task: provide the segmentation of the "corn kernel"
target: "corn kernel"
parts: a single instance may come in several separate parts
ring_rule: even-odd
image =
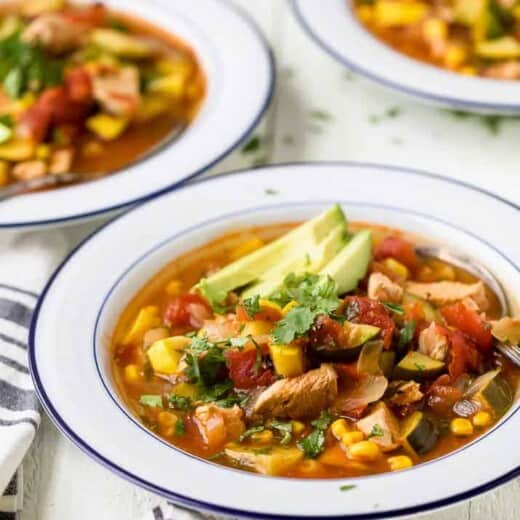
[[[182,282],[179,280],[174,279],[169,282],[165,287],[165,292],[170,296],[176,296],[181,292],[182,286]]]
[[[8,184],[10,179],[9,172],[9,163],[6,161],[1,161],[0,159],[0,187],[4,186]]]
[[[391,471],[397,471],[408,468],[413,466],[413,462],[411,458],[405,455],[401,455],[397,456],[389,457],[387,460]]]
[[[477,75],[477,71],[475,67],[471,66],[468,65],[461,68],[459,71],[461,74],[469,76],[475,76]]]
[[[252,441],[256,443],[264,444],[268,444],[272,442],[274,437],[272,431],[268,430],[264,430],[264,431],[253,433],[251,436]]]
[[[360,431],[351,431],[353,432],[348,432],[344,434],[341,438],[341,443],[345,446],[347,447],[364,440],[364,434]]]
[[[297,301],[293,300],[292,300],[283,307],[282,311],[281,311],[284,316],[291,310],[299,305]]]
[[[348,447],[347,452],[348,457],[355,460],[366,461],[375,461],[381,456],[381,452],[379,446],[374,442],[370,440],[365,440],[353,444]]]
[[[35,155],[37,159],[45,160],[45,159],[49,158],[51,153],[51,149],[49,145],[45,144],[41,144],[36,147],[36,151]]]
[[[230,251],[229,255],[231,260],[235,260],[248,254],[258,249],[264,245],[264,241],[258,237],[254,237],[250,239],[243,242],[239,245]]]
[[[405,265],[398,261],[392,258],[387,258],[382,262],[385,267],[401,278],[406,279],[409,277],[409,269]]]
[[[341,440],[343,436],[344,435],[349,432],[348,422],[344,419],[336,419],[331,425],[331,432],[336,439]]]
[[[487,426],[492,422],[492,418],[490,414],[487,412],[483,411],[479,411],[473,416],[472,421],[474,426],[479,427],[483,427]]]
[[[134,383],[139,381],[141,377],[139,369],[137,365],[133,364],[129,364],[124,367],[124,375],[126,382],[130,383]]]
[[[372,20],[373,14],[373,7],[369,5],[360,5],[356,10],[357,15],[360,21],[364,23],[368,23]]]
[[[306,427],[304,423],[300,421],[293,420],[292,423],[292,433],[296,435],[298,435],[302,433],[305,429]]]
[[[431,18],[426,20],[425,20],[422,26],[423,36],[428,40],[446,40],[448,33],[448,28],[446,22],[440,19],[436,18]]]
[[[466,49],[462,46],[457,44],[450,44],[447,48],[444,57],[444,63],[446,67],[452,69],[456,69],[462,65],[466,61],[467,57],[467,53]]]
[[[451,421],[450,428],[452,433],[457,436],[469,436],[473,434],[473,426],[469,420],[464,418],[456,418]]]

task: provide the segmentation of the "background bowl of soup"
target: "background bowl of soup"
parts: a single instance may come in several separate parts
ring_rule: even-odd
[[[518,462],[507,447],[514,443],[519,429],[518,400],[490,431],[459,449],[403,472],[320,479],[266,477],[219,465],[179,449],[147,429],[130,410],[113,376],[111,341],[118,320],[131,299],[168,263],[224,234],[254,227],[306,220],[332,204],[339,203],[352,221],[379,223],[411,233],[472,256],[491,269],[504,286],[512,304],[514,314],[519,312],[515,295],[520,287],[518,245],[510,240],[519,208],[479,190],[434,175],[397,168],[349,163],[277,166],[224,176],[189,186],[138,207],[93,235],[68,258],[55,274],[43,294],[31,332],[30,351],[31,371],[42,402],[58,428],[90,456],[124,478],[177,502],[195,508],[253,518],[301,518],[307,516],[323,518],[383,518],[433,509],[468,498],[496,486],[518,475]],[[461,208],[470,206],[483,210],[470,215]],[[101,269],[94,260],[101,255],[106,258]],[[441,196],[445,202],[441,213],[436,202]],[[503,223],[502,232],[497,233],[495,219]],[[117,253],[105,255],[117,241]],[[144,238],[137,243],[133,238],[137,232]],[[205,200],[204,205],[193,205],[193,200]],[[239,190],[244,195],[238,199],[232,195]],[[414,191],[401,190],[404,183]],[[493,213],[493,223],[484,217]]]

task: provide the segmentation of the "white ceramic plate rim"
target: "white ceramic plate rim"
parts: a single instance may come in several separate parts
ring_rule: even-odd
[[[218,162],[244,141],[258,123],[268,106],[273,95],[275,80],[274,58],[265,37],[250,16],[227,0],[201,0],[185,3],[178,0],[105,0],[109,6],[142,17],[180,37],[193,48],[207,77],[207,94],[199,112],[193,122],[174,143],[117,173],[96,181],[13,198],[0,204],[0,228],[28,228],[57,225],[85,220],[109,213],[114,213],[135,204],[172,190],[185,181],[200,174]]]
[[[73,257],[92,241],[93,244],[98,234],[110,233],[111,227],[116,224],[125,225],[125,221],[142,213],[147,205],[136,209],[95,233],[73,252],[69,256],[58,269],[46,287],[37,307],[31,329],[29,350],[31,371],[40,397],[47,411],[60,430],[84,451],[110,469],[131,481],[185,505],[217,512],[257,518],[300,518],[304,516],[311,518],[384,518],[390,515],[404,515],[439,507],[470,497],[494,487],[518,475],[520,470],[516,460],[511,461],[511,467],[504,473],[469,490],[464,489],[452,495],[433,501],[426,501],[416,506],[389,510],[357,512],[353,515],[338,514],[310,515],[304,508],[296,514],[282,510],[276,511],[248,510],[247,505],[239,507],[230,507],[230,502],[224,503],[213,500],[206,501],[202,495],[196,498],[176,493],[174,489],[163,488],[152,481],[147,481],[139,476],[139,471],[126,469],[116,464],[105,454],[107,447],[93,446],[86,443],[79,432],[74,431],[67,422],[67,418],[62,418],[59,411],[47,394],[44,381],[40,377],[36,351],[37,347],[37,330],[41,312],[46,320],[53,312],[44,306],[53,298],[49,294],[55,283],[59,281],[60,273],[75,261]],[[325,481],[312,481],[312,483],[296,480],[265,478],[227,470],[211,464],[202,463],[200,476],[208,475],[208,479],[233,480],[229,475],[240,473],[239,480],[234,479],[234,488],[239,496],[244,490],[236,487],[248,482],[252,487],[260,485],[262,493],[266,492],[266,496],[272,497],[274,483],[281,488],[279,494],[284,497],[290,490],[289,499],[294,494],[301,497],[312,496],[330,491],[331,485],[336,491],[342,483],[357,482],[360,489],[365,482],[385,478],[385,484],[412,476],[424,478],[424,468],[442,465],[443,461],[456,458],[460,462],[462,453],[471,450],[474,455],[476,445],[480,443],[489,446],[489,438],[496,439],[506,430],[511,430],[513,421],[518,426],[518,404],[514,412],[511,412],[508,417],[495,431],[492,435],[486,435],[468,447],[453,454],[416,468],[410,472],[381,476]],[[354,163],[314,164],[279,165],[229,177],[232,182],[241,178],[258,187],[278,187],[276,179],[285,171],[304,176],[308,170],[311,178],[314,170],[331,170],[327,173],[341,175],[341,171],[361,169],[378,171],[378,175],[392,174],[399,175],[416,175],[420,177],[432,179],[446,188],[456,185],[461,186],[466,190],[472,190],[484,198],[497,200],[491,202],[497,206],[508,206],[518,212],[518,206],[498,198],[493,195],[458,182],[449,180],[430,174],[399,168],[395,168],[376,165],[362,165]],[[185,191],[191,194],[199,188],[199,192],[214,189],[224,177],[220,177],[178,190],[177,194],[163,197],[168,200]],[[198,465],[200,461],[174,449],[176,461],[180,464]],[[292,196],[282,204],[310,205],[296,196]],[[191,226],[183,226],[175,231],[177,236],[191,232]],[[164,236],[158,237],[153,250],[164,245]],[[241,208],[241,213],[254,211],[253,204],[249,202],[245,208]],[[515,260],[509,262],[518,274],[518,255],[515,253]],[[136,255],[138,264],[145,257],[149,256],[150,252]],[[260,208],[278,208],[279,204],[263,204]],[[344,500],[348,493],[334,497],[336,502]],[[155,201],[148,206],[160,207],[161,202]],[[199,219],[195,227],[202,227],[206,224]],[[316,203],[324,204],[328,202],[321,198]],[[136,262],[134,259],[131,263],[131,271]],[[495,247],[491,245],[483,242],[486,247]],[[89,324],[88,329],[94,328],[94,324]],[[278,177],[273,176],[278,169]],[[300,502],[305,502],[305,498],[300,498]],[[151,433],[145,434],[151,439]],[[119,281],[114,279],[116,286]],[[336,195],[332,189],[331,195]],[[185,463],[188,458],[191,462]]]
[[[344,65],[355,72],[400,93],[413,96],[434,104],[480,112],[515,113],[520,111],[520,97],[517,82],[470,77],[446,71],[410,58],[398,52],[376,39],[358,22],[348,4],[349,0],[323,0],[319,3],[312,0],[291,0],[294,13],[306,33],[329,54]]]

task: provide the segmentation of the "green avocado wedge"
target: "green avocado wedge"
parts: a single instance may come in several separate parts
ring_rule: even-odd
[[[340,206],[336,204],[313,219],[303,224],[276,240],[230,264],[220,270],[210,277],[202,279],[195,287],[214,306],[222,303],[229,292],[257,281],[268,270],[274,265],[284,262],[289,258],[294,257],[296,251],[301,250],[303,245],[306,249],[316,247],[336,226],[341,225],[347,230],[347,224],[345,216]]]
[[[320,274],[329,276],[336,282],[337,292],[340,295],[348,292],[356,288],[359,282],[366,274],[371,259],[372,251],[372,232],[369,230],[364,230],[355,234],[345,246],[319,273]]]

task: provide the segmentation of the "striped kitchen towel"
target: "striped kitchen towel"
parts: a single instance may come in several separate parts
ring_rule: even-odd
[[[20,465],[34,437],[40,421],[40,407],[32,383],[28,368],[27,351],[27,342],[31,317],[37,301],[37,295],[66,251],[68,243],[60,232],[38,232],[40,233],[10,234],[0,236],[0,520],[13,519],[22,507],[23,493],[22,474]]]

